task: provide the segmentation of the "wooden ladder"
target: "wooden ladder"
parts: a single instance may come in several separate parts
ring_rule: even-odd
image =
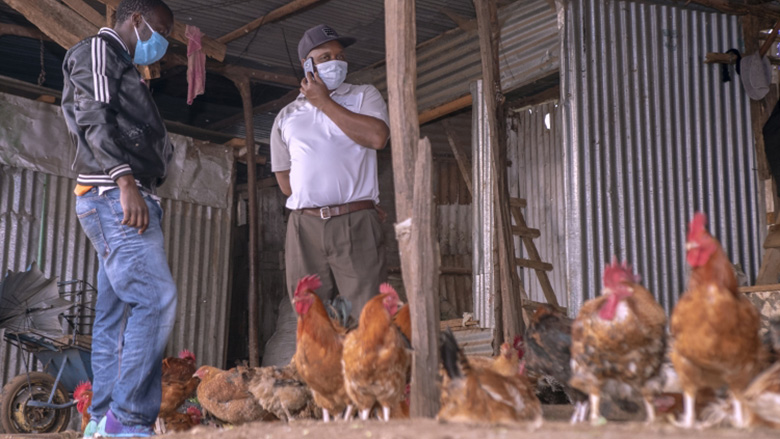
[[[559,305],[547,273],[553,270],[553,265],[542,261],[539,254],[533,239],[541,237],[540,230],[528,227],[521,209],[526,207],[527,203],[525,199],[517,198],[510,198],[510,207],[512,216],[516,225],[512,226],[512,233],[520,238],[527,251],[529,259],[516,257],[516,263],[518,267],[533,269],[536,273],[539,282],[546,299],[549,304],[556,308],[563,310]],[[530,308],[536,307],[532,302]]]

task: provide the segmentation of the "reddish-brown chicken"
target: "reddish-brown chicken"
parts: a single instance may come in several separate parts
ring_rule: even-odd
[[[650,384],[658,373],[662,364],[665,350],[665,339],[664,335],[666,320],[664,309],[657,303],[651,293],[638,283],[640,278],[634,275],[628,263],[619,264],[614,257],[613,262],[605,268],[603,276],[604,287],[601,296],[586,302],[572,325],[571,374],[570,385],[590,396],[591,423],[598,423],[602,420],[599,409],[602,388],[609,379],[635,388],[644,398],[648,422],[654,422],[655,416],[653,401],[655,392],[660,391]]]
[[[318,276],[312,275],[300,280],[294,293],[293,304],[298,317],[296,341],[297,345],[293,360],[301,377],[311,390],[315,403],[322,408],[324,421],[329,423],[331,414],[340,415],[350,403],[344,384],[342,361],[343,336],[338,333],[322,302],[315,292],[322,284]]]
[[[294,361],[283,367],[270,366],[255,369],[255,377],[249,385],[249,390],[264,409],[275,415],[279,419],[288,421],[302,417],[309,417],[314,411],[312,396],[311,392],[297,372]]]
[[[176,432],[187,431],[200,424],[201,423],[202,413],[195,407],[188,407],[185,413],[174,412],[166,418],[166,426],[167,430]]]
[[[512,424],[531,421],[538,425],[542,422],[541,404],[529,382],[522,375],[516,374],[509,376],[498,374],[491,368],[475,368],[471,366],[470,361],[459,347],[450,329],[442,333],[441,359],[447,380],[442,389],[441,408],[438,415],[439,420],[454,422],[480,423],[487,422],[491,423]]]
[[[80,383],[74,390],[73,399],[77,402],[76,406],[78,413],[82,416],[81,425],[81,432],[83,433],[91,417],[87,409],[91,406],[93,393],[91,383],[88,381]]]
[[[239,424],[263,419],[269,414],[258,402],[251,393],[248,388],[255,377],[255,370],[240,366],[226,371],[210,366],[201,366],[195,374],[201,381],[197,389],[197,396],[204,412],[209,414],[223,422],[231,424]]]
[[[396,314],[399,299],[397,293],[388,283],[380,285],[380,294],[368,301],[361,312],[357,329],[347,334],[344,342],[343,353],[344,376],[347,393],[359,411],[361,419],[366,420],[375,403],[379,403],[383,411],[383,420],[388,421],[390,417],[390,409],[396,407],[404,397],[407,373],[411,359],[409,347],[398,327],[393,324],[392,317]]]
[[[194,354],[188,350],[184,350],[179,353],[178,358],[172,357],[164,358],[162,366],[162,397],[158,420],[161,421],[159,427],[162,432],[165,432],[169,417],[174,414],[179,407],[194,393],[200,382],[200,379],[194,375],[196,371],[196,360]]]
[[[526,359],[526,366],[529,372],[543,377],[551,377],[563,386],[564,391],[575,408],[571,421],[575,423],[584,421],[588,407],[586,394],[568,385],[572,375],[571,370],[572,320],[561,312],[548,305],[543,305],[538,308],[531,318],[525,335],[527,352]]]
[[[670,329],[672,340],[671,358],[684,392],[685,412],[681,425],[688,428],[693,427],[695,422],[695,401],[697,390],[705,388],[715,389],[727,385],[733,398],[735,426],[746,427],[747,419],[743,405],[743,393],[754,376],[758,374],[761,351],[761,342],[759,338],[759,313],[746,297],[738,292],[732,265],[720,244],[706,229],[706,216],[702,213],[697,213],[690,225],[686,245],[686,259],[692,269],[686,291],[676,305],[672,314]]]

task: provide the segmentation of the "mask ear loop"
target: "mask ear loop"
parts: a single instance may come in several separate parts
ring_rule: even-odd
[[[145,19],[142,15],[142,17],[143,23],[149,28],[152,33],[153,35],[155,31]],[[134,31],[137,37],[138,42],[139,41],[144,41],[142,40],[141,40],[137,27],[134,26]]]

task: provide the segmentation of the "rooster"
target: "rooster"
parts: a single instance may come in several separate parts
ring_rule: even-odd
[[[526,360],[526,366],[530,373],[534,373],[543,377],[552,377],[556,382],[561,383],[563,390],[570,401],[576,406],[571,421],[575,423],[584,421],[588,408],[588,399],[586,394],[568,385],[572,375],[571,370],[571,340],[572,320],[551,306],[542,304],[531,317],[525,336],[527,353]]]
[[[76,408],[78,412],[82,417],[81,424],[81,432],[84,432],[90,420],[90,415],[87,409],[91,406],[93,393],[91,382],[87,381],[81,383],[74,389],[73,398],[77,403]]]
[[[443,383],[441,406],[438,417],[442,421],[476,423],[483,422],[507,424],[513,424],[530,421],[538,426],[542,420],[542,408],[533,388],[523,376],[516,374],[509,376],[502,375],[489,368],[475,368],[471,366],[470,361],[459,347],[450,329],[441,334],[441,361],[446,374],[446,385]]]
[[[357,329],[347,334],[343,348],[343,361],[345,384],[347,393],[359,411],[361,419],[367,420],[374,403],[379,403],[383,410],[383,420],[389,421],[391,408],[397,407],[404,396],[407,374],[411,360],[408,342],[392,320],[397,311],[399,298],[397,293],[388,283],[380,285],[380,294],[368,301],[361,312]]]
[[[249,390],[249,386],[255,377],[256,370],[240,366],[225,371],[211,366],[202,366],[194,373],[201,381],[197,388],[197,397],[204,411],[223,422],[236,425],[263,419],[268,416],[268,412],[262,407]]]
[[[657,303],[651,293],[639,283],[639,276],[633,274],[631,267],[627,263],[619,264],[615,258],[604,270],[602,295],[585,303],[572,325],[571,368],[572,377],[569,382],[572,386],[590,397],[590,421],[595,424],[602,421],[599,409],[600,396],[604,385],[609,379],[627,385],[641,393],[644,399],[648,423],[654,422],[655,414],[653,402],[656,390],[652,384],[660,369],[665,351],[665,339],[664,335],[666,320],[664,309]]]
[[[762,348],[758,333],[760,323],[758,311],[743,294],[738,293],[736,280],[730,261],[719,243],[706,229],[706,214],[696,213],[689,227],[686,245],[686,259],[692,269],[687,289],[673,310],[670,328],[672,339],[671,359],[678,374],[684,393],[684,416],[680,425],[687,428],[694,427],[696,394],[701,389],[708,388],[715,389],[727,385],[733,400],[734,420],[737,427],[746,427],[747,419],[741,397],[751,380],[758,372]]]
[[[262,407],[267,411],[273,414],[278,418],[289,422],[297,417],[304,417],[314,413],[311,391],[301,379],[296,370],[295,363],[291,363],[284,367],[271,366],[260,368],[255,368],[256,374],[249,386],[249,390]]]
[[[196,360],[194,354],[188,350],[184,350],[179,353],[178,358],[174,357],[170,357],[163,359],[162,366],[162,395],[161,404],[158,416],[157,427],[160,432],[164,433],[170,416],[175,416],[176,411],[195,391],[199,384],[200,380],[195,374],[196,370]]]
[[[342,361],[343,337],[336,329],[328,315],[322,302],[315,292],[322,284],[317,274],[301,278],[296,288],[293,299],[293,305],[298,316],[296,342],[296,351],[293,358],[299,374],[311,390],[314,401],[322,409],[324,422],[330,422],[330,413],[339,414],[351,404],[344,385]]]

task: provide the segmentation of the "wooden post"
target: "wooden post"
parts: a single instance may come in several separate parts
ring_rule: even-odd
[[[760,180],[765,180],[771,178],[771,174],[766,156],[764,140],[762,129],[772,110],[768,105],[768,100],[766,97],[760,101],[755,101],[746,97],[750,103],[750,108],[752,127],[755,144],[757,173]],[[746,16],[741,18],[743,30],[743,39],[745,43],[745,54],[751,54],[759,51],[759,33],[762,27],[758,18],[751,16]]]
[[[105,26],[111,28],[113,28],[115,19],[115,15],[116,9],[112,6],[106,5],[106,18],[105,16],[106,21]]]
[[[500,288],[503,338],[509,340],[524,333],[524,325],[521,312],[522,301],[519,289],[522,288],[516,280],[517,275],[514,260],[514,245],[509,214],[509,199],[507,182],[505,122],[498,64],[498,44],[500,27],[498,22],[496,2],[489,0],[473,0],[477,16],[478,32],[482,62],[484,95],[490,134],[490,140],[492,144],[494,183],[494,201],[496,209],[496,228],[498,244]]]
[[[259,367],[259,307],[257,269],[258,265],[257,256],[258,252],[257,243],[257,231],[259,227],[257,219],[257,186],[255,149],[251,89],[251,81],[245,77],[231,78],[239,90],[242,99],[245,117],[245,133],[247,168],[248,190],[249,260],[248,298],[249,356],[249,367]]]
[[[226,44],[244,36],[255,30],[261,26],[281,19],[308,7],[323,0],[294,0],[282,6],[223,36],[216,39],[216,41]]]
[[[410,414],[414,417],[434,417],[438,411],[440,395],[436,384],[438,371],[439,343],[438,249],[435,239],[432,182],[432,162],[430,144],[426,138],[420,141],[416,97],[416,33],[414,0],[385,0],[385,12],[388,98],[397,217],[396,232],[399,244],[403,279],[411,307],[413,358],[410,403]]]
[[[71,9],[55,0],[40,0],[33,2],[25,0],[4,0],[7,4],[20,13],[29,21],[63,48],[68,49],[83,39],[96,33],[98,28]]]

